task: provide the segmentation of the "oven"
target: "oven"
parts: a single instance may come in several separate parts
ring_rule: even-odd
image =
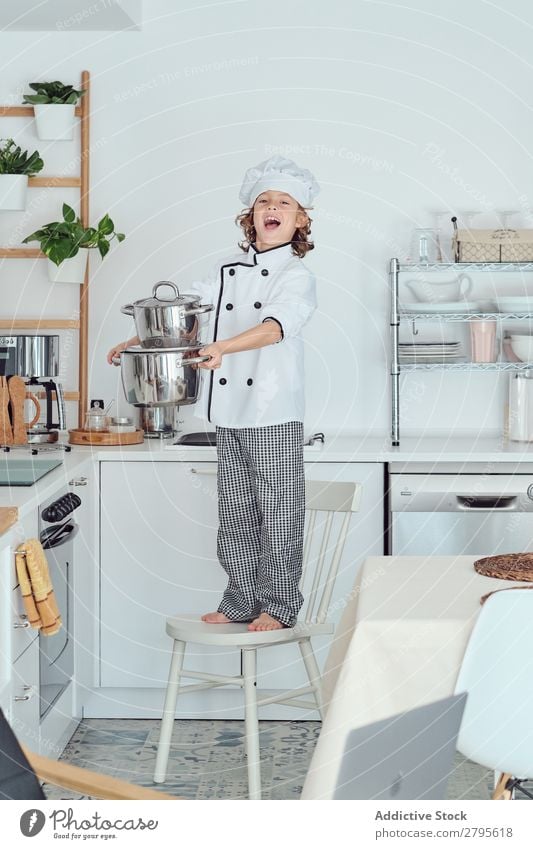
[[[67,492],[41,505],[39,512],[39,538],[47,557],[51,581],[62,620],[62,626],[57,634],[51,636],[39,635],[40,719],[42,720],[59,698],[73,678],[74,672],[74,639],[73,622],[74,600],[73,579],[74,557],[74,539],[79,531],[73,513],[81,505],[81,499],[74,493]]]

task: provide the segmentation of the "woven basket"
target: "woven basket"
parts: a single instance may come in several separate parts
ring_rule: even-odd
[[[533,553],[525,552],[527,553],[506,554],[487,557],[474,561],[474,568],[479,574],[495,578],[514,581],[533,582]]]
[[[452,242],[452,246],[456,262],[462,263],[477,262],[528,262],[533,261],[533,229],[512,230],[508,229],[489,230],[473,229],[456,229],[456,220],[452,219],[455,228]]]

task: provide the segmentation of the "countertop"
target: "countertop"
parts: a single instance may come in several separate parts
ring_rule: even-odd
[[[0,486],[0,509],[16,509],[18,513],[18,518],[23,518],[39,505],[51,497],[61,488],[70,489],[69,482],[73,477],[83,473],[83,467],[88,468],[91,461],[91,454],[73,450],[64,454],[64,462],[57,468],[47,474],[33,485],[28,487],[24,486],[14,487]],[[20,457],[31,457],[28,452],[13,451],[7,456]],[[41,456],[48,458],[52,455],[47,453]]]
[[[485,465],[489,463],[516,464],[529,463],[533,471],[533,443],[507,442],[499,435],[481,437],[476,433],[453,436],[411,436],[403,438],[399,447],[392,447],[389,434],[346,433],[336,436],[327,433],[325,444],[317,443],[304,449],[306,462],[368,462],[418,464],[451,463],[455,464],[470,463]],[[99,460],[177,461],[216,461],[216,449],[211,447],[196,447],[190,446],[168,447],[167,441],[145,440],[144,444],[114,448],[81,448],[81,450],[97,455]]]
[[[312,447],[305,447],[306,462],[329,463],[372,462],[393,464],[391,468],[402,468],[431,470],[436,464],[450,463],[450,471],[460,471],[468,463],[469,470],[487,473],[519,468],[523,472],[533,473],[533,444],[506,442],[499,436],[480,436],[473,434],[458,436],[410,436],[402,439],[400,447],[391,447],[389,434],[372,435],[354,433],[335,436],[327,435],[325,444],[317,443]],[[166,441],[146,440],[143,444],[123,447],[73,446],[70,452],[64,454],[64,463],[30,487],[0,487],[0,511],[17,507],[19,517],[26,515],[62,487],[68,488],[70,479],[84,472],[93,461],[174,462],[178,461],[201,462],[216,462],[216,449],[212,447],[186,447],[169,448]],[[0,534],[5,531],[0,523]]]
[[[0,508],[0,535],[3,534],[13,526],[17,522],[18,518],[18,509],[15,507],[9,506],[11,507],[4,507]]]

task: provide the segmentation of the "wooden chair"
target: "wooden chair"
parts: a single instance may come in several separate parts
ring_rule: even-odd
[[[322,718],[321,676],[311,643],[313,636],[333,634],[334,626],[326,621],[332,594],[347,536],[351,514],[359,509],[361,485],[353,482],[306,482],[306,509],[308,518],[305,538],[301,587],[307,602],[304,618],[291,628],[262,632],[249,631],[245,622],[220,625],[206,624],[196,615],[180,614],[166,619],[166,632],[174,641],[153,781],[160,784],[165,780],[178,694],[227,685],[235,685],[244,689],[245,739],[250,799],[261,799],[258,708],[264,705],[276,703],[317,711]],[[261,697],[256,685],[257,650],[288,643],[298,643],[310,686]],[[182,669],[186,647],[190,643],[240,649],[242,661],[242,674],[233,677]],[[331,532],[335,514],[344,514],[335,538]],[[203,682],[179,687],[183,677]],[[300,697],[313,696],[313,701],[305,701]],[[318,513],[325,515],[322,521],[317,522]]]
[[[72,765],[62,761],[56,761],[47,757],[36,754],[24,748],[24,753],[30,765],[39,779],[57,786],[75,791],[87,796],[107,800],[175,800],[179,798],[165,793],[133,784],[129,782]]]
[[[10,799],[21,800],[42,800],[46,798],[38,780],[43,781],[93,797],[112,800],[176,800],[176,797],[147,788],[142,787],[108,776],[33,753],[20,744],[0,708],[0,800]]]

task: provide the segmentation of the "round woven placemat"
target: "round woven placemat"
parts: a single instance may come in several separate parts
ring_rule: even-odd
[[[479,559],[474,562],[474,567],[477,572],[485,576],[506,580],[515,581],[533,581],[533,553],[525,553],[505,554],[487,557]]]

